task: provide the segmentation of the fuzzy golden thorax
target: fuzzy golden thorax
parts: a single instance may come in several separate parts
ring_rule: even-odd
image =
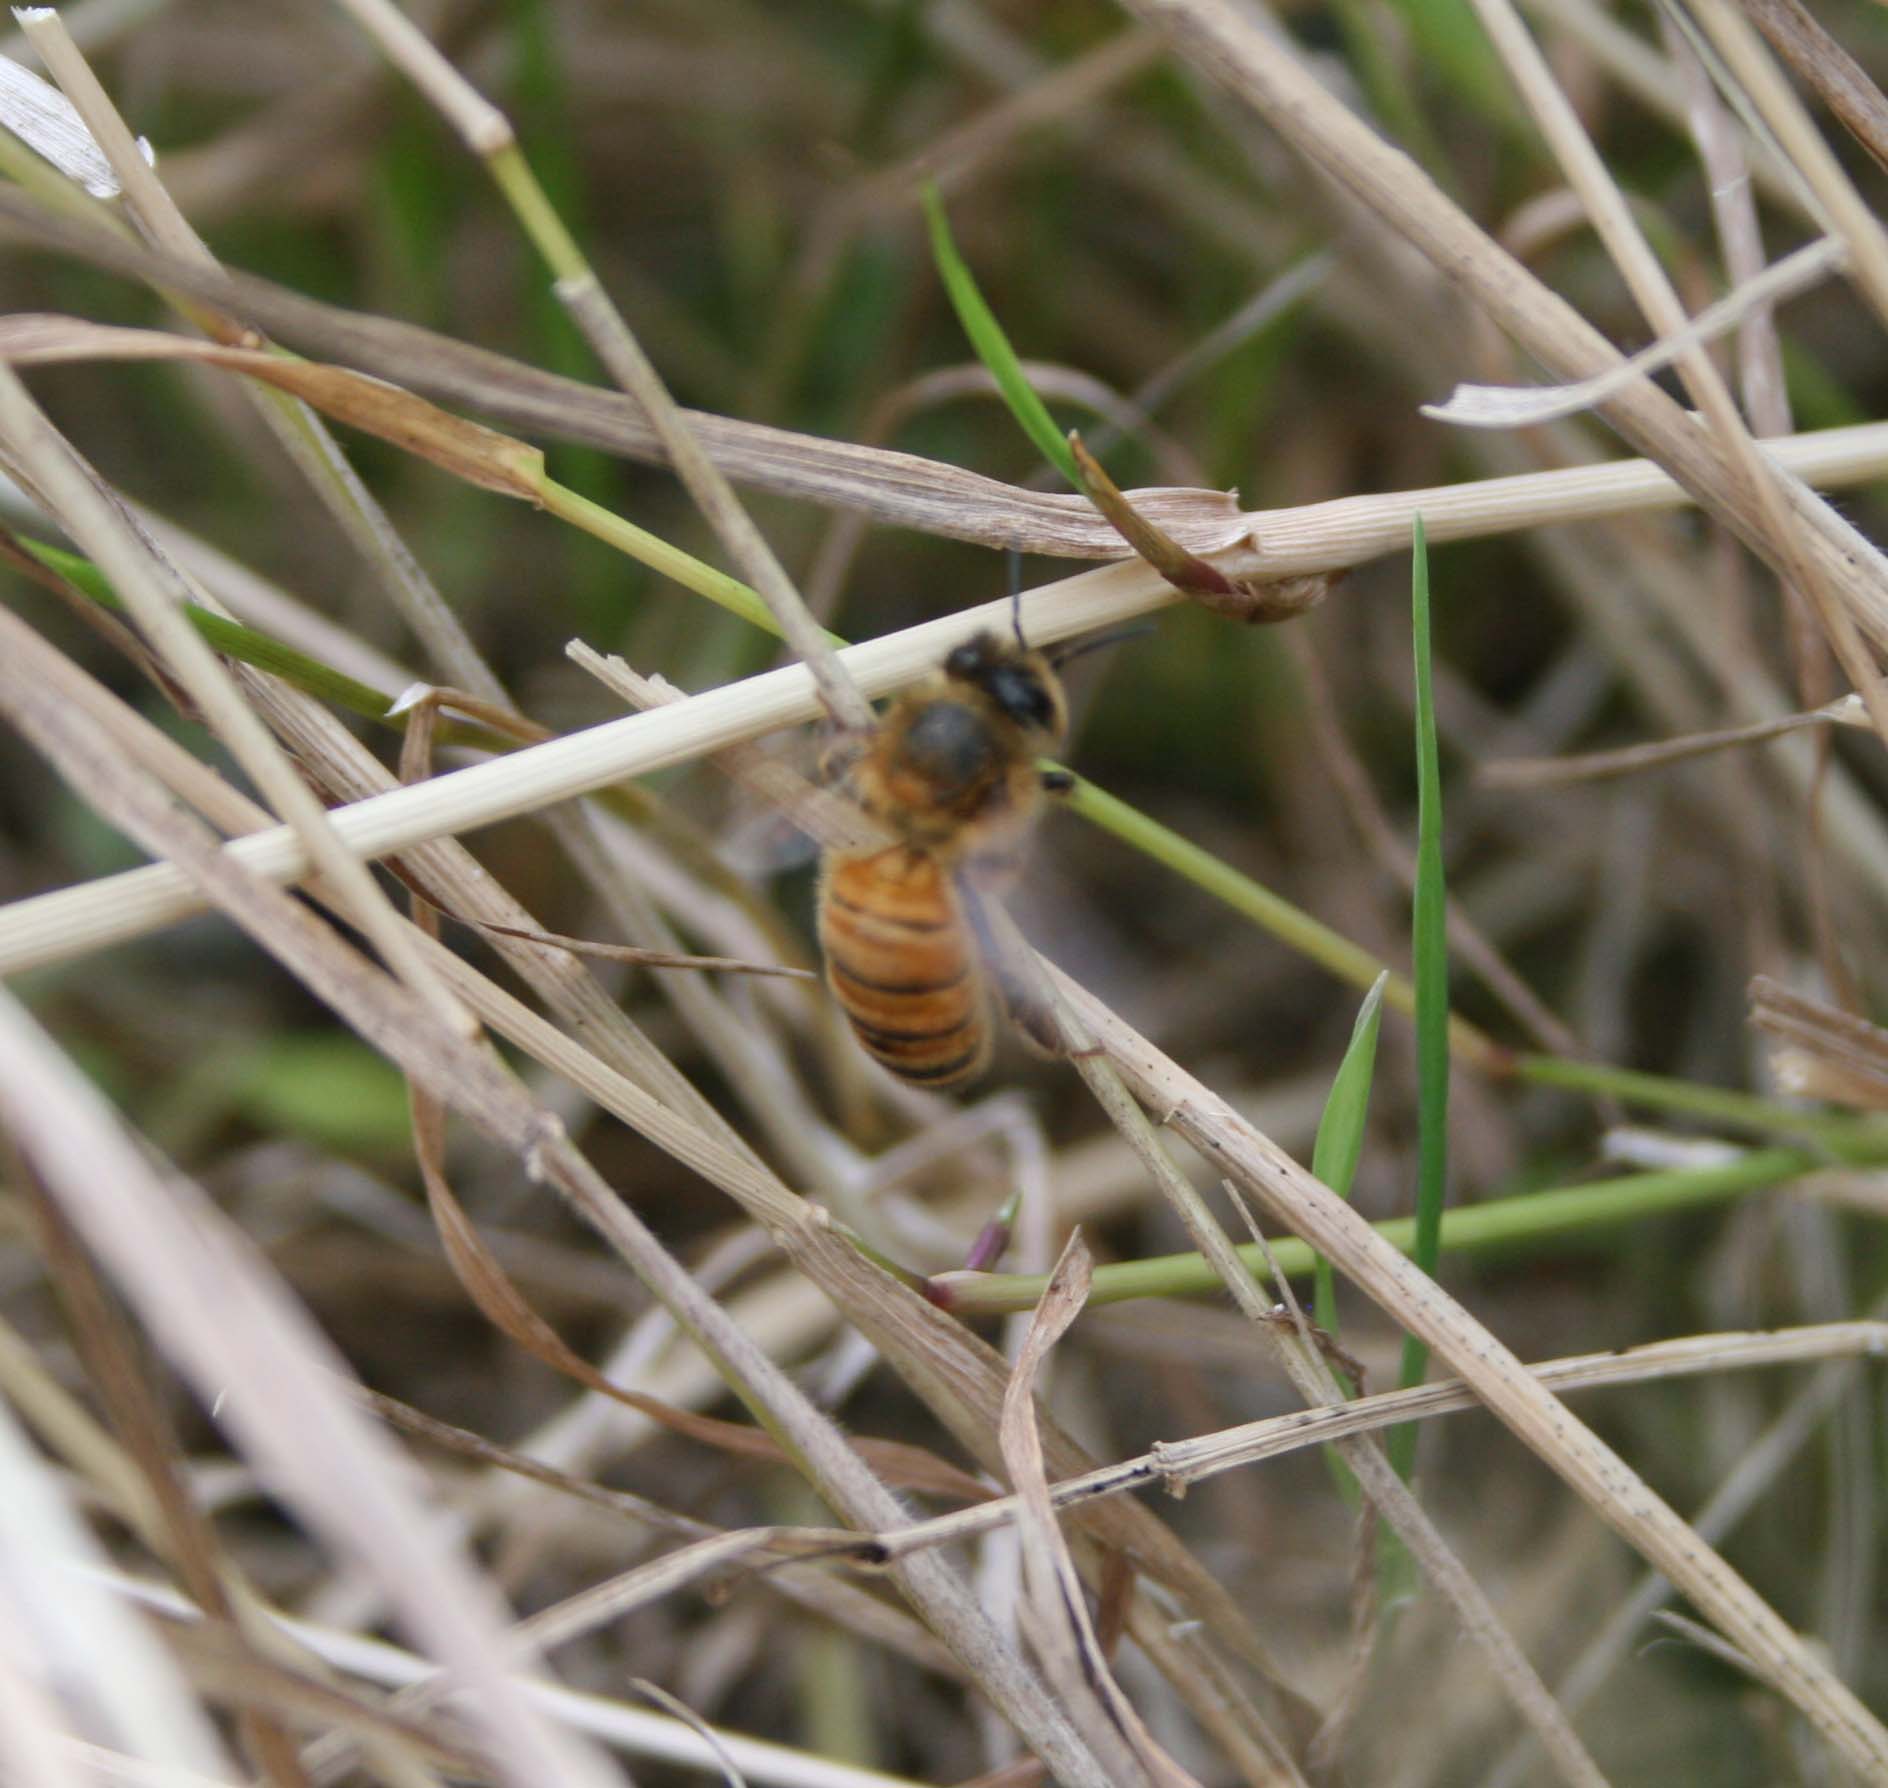
[[[1058,747],[1066,730],[1066,706],[1059,678],[1043,655],[983,632],[953,651],[937,673],[902,696],[884,716],[849,777],[852,792],[868,812],[911,845],[954,858],[1004,852],[1027,829],[1041,802],[1041,781],[1034,759]]]

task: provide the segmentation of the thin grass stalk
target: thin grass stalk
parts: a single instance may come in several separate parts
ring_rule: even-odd
[[[1828,1362],[1751,1443],[1691,1519],[1692,1526],[1709,1545],[1719,1545],[1764,1494],[1772,1491],[1783,1468],[1815,1433],[1859,1376],[1857,1362],[1839,1359]],[[1668,1580],[1656,1572],[1646,1573],[1601,1625],[1556,1682],[1556,1694],[1573,1714],[1588,1704],[1623,1657],[1653,1613],[1673,1592]],[[1524,1735],[1508,1748],[1487,1777],[1486,1788],[1517,1788],[1532,1764],[1531,1745]]]
[[[148,1490],[148,1501],[155,1518],[146,1534],[203,1612],[226,1629],[248,1659],[259,1663],[267,1647],[250,1618],[251,1609],[231,1594],[232,1567],[209,1520],[186,1492],[177,1434],[119,1309],[112,1303],[81,1240],[31,1164],[16,1158],[14,1179],[24,1195],[87,1377]],[[274,1788],[308,1788],[285,1726],[265,1708],[238,1710],[235,1722],[246,1758]]]
[[[1662,336],[1679,337],[1688,325],[1684,308],[1638,227],[1627,204],[1509,0],[1473,0],[1479,15],[1588,211],[1598,233],[1649,322]],[[1676,358],[1681,377],[1717,436],[1727,466],[1743,484],[1746,509],[1768,537],[1767,557],[1787,582],[1805,590],[1853,687],[1861,694],[1880,737],[1888,745],[1888,693],[1881,689],[1877,663],[1863,640],[1856,616],[1845,607],[1812,550],[1772,471],[1751,438],[1719,373],[1703,349],[1693,345]],[[1862,251],[1851,230],[1846,240],[1852,258]]]
[[[1373,1440],[1347,1438],[1335,1444],[1364,1495],[1440,1593],[1446,1597],[1469,1638],[1480,1647],[1512,1705],[1567,1782],[1605,1788],[1604,1779],[1521,1650],[1507,1632],[1489,1601]],[[1154,1177],[1163,1194],[1244,1315],[1276,1346],[1277,1357],[1309,1406],[1341,1401],[1341,1391],[1314,1349],[1280,1337],[1255,1280],[1201,1196],[1172,1165],[1144,1111],[1123,1082],[1111,1053],[1095,1049],[1083,1010],[1065,1001],[1056,1009],[1063,1039],[1095,1097]]]
[[[0,1617],[12,1630],[0,1654],[9,1668],[32,1659],[42,1688],[48,1663],[75,1673],[81,1656],[106,1666],[90,1683],[103,1724],[128,1754],[151,1765],[217,1781],[228,1781],[231,1766],[214,1727],[158,1638],[100,1586],[95,1573],[107,1567],[106,1555],[47,1461],[32,1446],[10,1406],[0,1401],[0,1548],[13,1589],[0,1604]],[[20,1010],[6,990],[0,988],[0,1028],[10,1035],[9,1066],[0,1072],[0,1109],[23,1146],[26,1133],[14,1110],[27,1077],[27,1062],[10,1054]],[[29,1744],[34,1727],[9,1728],[13,1742],[37,1756],[42,1747]],[[70,1721],[62,1711],[41,1733],[70,1736]],[[29,1712],[16,1690],[14,1707],[28,1718],[46,1715],[48,1696]]]
[[[519,1684],[531,1704],[568,1728],[650,1762],[711,1770],[721,1766],[717,1751],[685,1722],[597,1694],[579,1692],[549,1681],[526,1679]],[[921,1788],[908,1778],[823,1758],[809,1759],[803,1751],[736,1733],[716,1730],[719,1745],[753,1784],[778,1784],[780,1788]],[[394,1690],[416,1686],[437,1677],[433,1661],[390,1642],[314,1622],[277,1615],[284,1629],[311,1652],[352,1676]],[[167,1588],[120,1573],[104,1572],[100,1580],[132,1606],[174,1620],[193,1621],[195,1610]]]
[[[1855,281],[1883,324],[1888,326],[1888,233],[1864,200],[1742,11],[1727,0],[1689,0],[1689,9],[1782,148],[1797,167],[1851,250]]]
[[[378,0],[353,6],[358,20],[460,132],[469,149],[483,160],[554,276],[556,295],[614,380],[640,407],[694,501],[750,581],[797,655],[810,669],[827,711],[841,724],[859,730],[871,725],[871,710],[849,679],[780,563],[741,506],[725,476],[702,449],[685,418],[546,195],[518,145],[512,126],[433,47],[393,18]]]
[[[1447,894],[1443,858],[1441,789],[1433,688],[1428,565],[1421,516],[1416,517],[1411,583],[1415,702],[1415,747],[1418,793],[1418,834],[1412,922],[1418,1093],[1417,1187],[1411,1258],[1419,1270],[1433,1278],[1439,1262],[1448,1159],[1449,1021]],[[1405,1389],[1420,1383],[1427,1368],[1428,1348],[1419,1336],[1405,1335],[1398,1380]],[[1392,1466],[1406,1479],[1413,1473],[1417,1430],[1411,1426],[1392,1435],[1388,1448]]]
[[[1444,1254],[1523,1251],[1545,1246],[1553,1239],[1708,1206],[1825,1171],[1832,1157],[1822,1146],[1757,1148],[1720,1164],[1645,1172],[1459,1206],[1444,1213],[1440,1243]],[[1214,1289],[1218,1276],[1197,1253],[1175,1253],[1097,1267],[1090,1306],[1143,1299],[1196,1296]],[[1024,1273],[946,1272],[928,1281],[930,1294],[952,1310],[969,1317],[1028,1309],[1041,1292],[1041,1277]],[[1282,1272],[1295,1277],[1312,1272],[1319,1257],[1309,1242],[1289,1235],[1268,1244]],[[1407,1255],[1415,1245],[1414,1217],[1379,1220],[1371,1228],[1389,1244]],[[1877,1133],[1851,1158],[1856,1165],[1888,1165],[1888,1135]],[[1265,1264],[1255,1249],[1241,1255],[1255,1272]]]
[[[1156,1442],[1147,1452],[1050,1484],[1051,1498],[1059,1508],[1159,1484],[1179,1495],[1214,1476],[1345,1437],[1481,1408],[1479,1397],[1457,1379],[1346,1400],[1336,1400],[1188,1439]],[[1822,1361],[1855,1361],[1888,1359],[1888,1327],[1878,1317],[1781,1331],[1697,1336],[1536,1363],[1528,1369],[1558,1393],[1620,1387],[1727,1371]],[[867,1557],[956,1542],[988,1532],[1014,1518],[1015,1498],[999,1498],[869,1539]]]
[[[492,1139],[517,1152],[635,1267],[764,1424],[815,1479],[830,1502],[870,1529],[896,1517],[899,1505],[772,1360],[739,1333],[565,1139],[556,1121],[534,1107],[491,1054],[442,1029],[409,995],[346,947],[297,902],[218,859],[210,838],[169,811],[163,796],[140,773],[99,765],[84,727],[23,678],[18,664],[0,664],[0,687],[15,718],[116,824],[188,863],[235,915],[373,1043]],[[1034,1678],[989,1627],[954,1574],[940,1564],[900,1575],[900,1582],[984,1690],[1053,1768],[1073,1781],[1105,1788],[1105,1779]],[[145,1260],[123,1229],[108,1249],[83,1213],[74,1213],[124,1283]],[[469,1659],[465,1644],[442,1641],[440,1622],[465,1613],[459,1595],[442,1592],[438,1609],[420,1624],[447,1658]],[[407,1525],[382,1511],[388,1545],[413,1545]],[[363,1502],[339,1531],[351,1544],[361,1544],[354,1525],[369,1512]],[[516,1719],[515,1702],[487,1698],[493,1718]],[[572,1769],[520,1779],[586,1780]],[[188,1305],[192,1320],[212,1314],[215,1301]],[[180,1282],[163,1293],[201,1297]],[[376,1545],[369,1553],[385,1562],[392,1555]],[[135,1301],[147,1288],[125,1283]]]
[[[1741,0],[1745,10],[1798,77],[1816,94],[1881,168],[1888,171],[1888,100],[1868,73],[1798,0]]]
[[[285,341],[545,438],[577,441],[647,459],[660,458],[655,439],[627,399],[407,325],[334,309],[244,273],[210,273],[188,260],[127,244],[106,232],[58,218],[9,187],[0,187],[0,220],[47,249],[224,307]],[[1084,499],[1028,492],[911,455],[836,443],[695,412],[689,418],[710,451],[736,481],[871,514],[884,523],[1057,556],[1114,557],[1119,538]],[[1220,560],[1230,574],[1280,578],[1326,571],[1408,546],[1408,515],[1420,507],[1434,543],[1528,523],[1528,487],[1565,493],[1538,521],[1685,500],[1682,485],[1652,469],[1616,462],[1570,474],[1537,474],[1448,488],[1405,505],[1392,497],[1351,498],[1268,515],[1260,560]],[[1222,499],[1204,506],[1198,492],[1183,492],[1180,511],[1155,517],[1192,549],[1216,555],[1232,549],[1260,518],[1241,518]],[[1765,443],[1780,465],[1823,479],[1869,475],[1837,469],[1869,435],[1832,429],[1824,447]],[[1578,378],[1616,363],[1609,354],[1560,369]],[[1337,524],[1333,538],[1296,533],[1299,519]],[[1697,452],[1696,433],[1672,430],[1675,445]],[[1646,479],[1646,495],[1631,497],[1612,482],[1622,477],[1628,486]],[[1873,549],[1857,539],[1858,564],[1873,563]],[[1366,519],[1378,524],[1371,540],[1357,532]],[[1131,493],[1142,507],[1162,493]],[[1613,402],[1639,403],[1644,387]],[[1792,458],[1796,450],[1815,454],[1806,466]]]
[[[502,763],[477,765],[330,814],[330,820],[354,853],[372,857],[549,805],[633,775],[679,764],[762,733],[815,718],[820,707],[804,672],[791,666],[690,698],[686,705],[621,720],[514,754]],[[1490,529],[1606,512],[1621,501],[1673,503],[1680,499],[1670,480],[1640,461],[1622,465],[1315,505],[1269,516],[1266,554],[1255,571],[1334,569],[1407,544],[1413,514],[1423,513],[1431,541],[1477,537]],[[183,877],[162,865],[0,909],[0,974],[135,937],[201,909]],[[1178,599],[1151,570],[1133,561],[1078,575],[1023,596],[1026,637],[1044,645],[1138,617]],[[950,646],[977,629],[1006,626],[1008,603],[989,603],[849,649],[842,659],[864,693],[881,696],[935,667]],[[1888,464],[1888,425],[1801,438],[1798,447],[1817,451],[1824,470],[1859,477]],[[287,880],[307,873],[305,857],[285,830],[244,847],[256,872]],[[1379,965],[1361,963],[1356,982],[1366,986]]]
[[[321,503],[351,541],[385,594],[448,677],[492,701],[503,701],[503,690],[485,668],[455,614],[409,550],[321,418],[305,404],[281,392],[247,381],[243,382],[257,412]],[[59,17],[47,8],[25,22],[26,33],[92,127],[123,183],[142,231],[153,244],[214,274],[221,272],[214,256],[132,143],[128,128]],[[186,307],[185,314],[203,325],[215,339],[247,345],[246,331],[220,314]]]
[[[119,1132],[115,1116],[11,996],[0,991],[0,1029],[6,1036],[0,1103],[20,1145],[37,1164],[130,1301],[207,1403],[214,1401],[268,1470],[276,1488],[317,1530],[376,1569],[401,1605],[402,1617],[466,1680],[503,1777],[521,1786],[551,1779],[603,1786],[611,1777],[592,1753],[559,1737],[525,1704],[503,1668],[490,1622],[490,1592],[449,1552],[408,1491],[391,1447],[345,1402],[315,1361],[339,1378],[346,1370],[318,1333],[200,1192],[160,1180],[142,1154]],[[429,1027],[428,1010],[403,994],[418,1027]],[[232,1371],[232,1348],[245,1364]]]
[[[1769,1682],[1799,1707],[1839,1752],[1863,1770],[1888,1770],[1888,1731],[1826,1665],[1624,1462],[1530,1376],[1511,1350],[1382,1240],[1357,1215],[1212,1093],[1064,975],[1047,970],[1060,996],[1071,1003],[1141,1100],[1205,1156],[1259,1198],[1277,1221],[1315,1244],[1406,1329],[1421,1335],[1482,1397],[1491,1411],[1577,1491],[1603,1520],[1668,1575],[1740,1647]]]
[[[1162,28],[1180,51],[1262,116],[1317,170],[1334,179],[1564,381],[1587,377],[1616,365],[1622,357],[1594,328],[1488,237],[1406,157],[1363,124],[1298,61],[1284,41],[1263,32],[1228,0],[1128,0],[1129,10]],[[1769,540],[1743,508],[1742,480],[1721,450],[1664,394],[1642,383],[1609,399],[1598,412],[1638,449],[1659,461],[1720,521],[1761,554],[1771,550]],[[1823,504],[1805,505],[1793,495],[1795,506],[1813,524],[1802,537],[1806,554],[1874,640],[1888,640],[1888,595],[1870,570],[1878,556],[1873,546]]]

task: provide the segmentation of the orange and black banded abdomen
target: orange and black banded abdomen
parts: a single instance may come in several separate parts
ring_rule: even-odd
[[[821,888],[818,925],[829,984],[865,1049],[891,1072],[912,1083],[937,1089],[972,1080],[986,1066],[990,1052],[990,1021],[978,949],[948,869],[929,853],[899,845],[861,856],[828,858]]]

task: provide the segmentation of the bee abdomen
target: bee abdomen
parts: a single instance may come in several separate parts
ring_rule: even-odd
[[[828,982],[865,1049],[900,1078],[932,1087],[950,1086],[974,1077],[986,1065],[990,1044],[986,999],[974,943],[946,868],[927,853],[901,846],[829,865],[821,893],[819,924]]]

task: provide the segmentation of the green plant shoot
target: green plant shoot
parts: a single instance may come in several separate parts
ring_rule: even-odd
[[[1413,1259],[1422,1272],[1434,1274],[1439,1260],[1447,1162],[1446,1124],[1449,1074],[1446,891],[1442,855],[1440,780],[1432,681],[1429,589],[1425,531],[1419,514],[1413,525],[1412,596],[1418,795],[1418,843],[1412,926],[1418,1087],[1418,1172]],[[1405,1338],[1399,1382],[1404,1388],[1420,1383],[1425,1376],[1429,1349],[1418,1337]],[[1407,1424],[1392,1433],[1389,1450],[1392,1463],[1407,1478],[1413,1465],[1418,1430]]]
[[[934,259],[960,322],[976,354],[990,372],[1013,415],[1042,455],[1062,473],[1074,490],[1085,488],[1064,436],[1029,383],[1017,355],[956,248],[937,186],[927,182],[922,195]]]

